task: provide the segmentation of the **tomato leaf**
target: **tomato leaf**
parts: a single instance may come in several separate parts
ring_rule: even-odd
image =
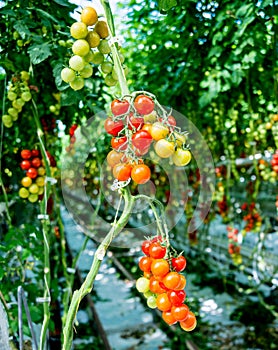
[[[27,26],[25,25],[23,21],[19,21],[14,25],[14,29],[18,32],[20,36],[24,39],[28,36],[31,36],[31,33]]]
[[[28,53],[30,56],[31,62],[34,64],[38,64],[45,60],[46,59],[51,55],[50,45],[48,43],[45,43],[41,44],[35,44],[29,47],[28,52]]]
[[[165,11],[165,12],[170,10],[171,8],[176,6],[177,5],[177,1],[175,0],[158,0],[158,6],[160,11]]]

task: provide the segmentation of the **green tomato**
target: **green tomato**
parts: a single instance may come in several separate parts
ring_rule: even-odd
[[[112,63],[108,61],[104,61],[101,65],[101,69],[103,73],[107,74],[111,73],[113,68],[113,64]]]
[[[77,91],[75,90],[79,90],[83,88],[85,84],[85,82],[83,78],[81,77],[77,77],[76,79],[71,82],[70,81],[70,86],[73,90]]]
[[[17,94],[15,92],[11,91],[9,91],[7,95],[7,97],[10,101],[14,101],[17,97]]]
[[[140,277],[136,282],[136,289],[141,293],[145,293],[149,290],[150,280],[144,277]]]
[[[107,40],[105,39],[103,39],[98,46],[98,49],[100,53],[104,54],[108,54],[112,51],[111,50],[110,46]]]
[[[61,78],[64,82],[68,83],[74,80],[76,77],[75,71],[73,69],[66,67],[62,69],[61,74]]]
[[[23,188],[20,188],[19,192],[19,196],[24,199],[28,198],[30,194],[28,190],[26,188],[22,187]]]
[[[155,296],[150,296],[149,298],[148,296],[147,303],[148,307],[152,308],[150,309],[155,309],[157,307],[156,298]]]
[[[80,72],[80,76],[83,78],[87,78],[91,77],[93,73],[93,69],[91,65],[88,63],[86,63],[84,67]]]
[[[104,80],[106,85],[110,87],[115,86],[117,83],[117,81],[113,79],[113,78],[111,74],[108,74],[105,78]]]
[[[75,41],[72,47],[72,50],[75,55],[82,56],[82,57],[87,55],[90,51],[90,47],[88,43],[85,39],[79,39]]]
[[[6,114],[2,116],[2,120],[5,126],[7,123],[8,125],[12,123],[12,121],[13,121],[11,116]]]
[[[85,64],[85,63],[84,59],[81,56],[75,55],[70,58],[69,63],[70,68],[71,68],[76,71],[80,71],[84,68]]]
[[[76,22],[74,23],[73,23],[70,29],[71,36],[75,39],[83,39],[87,36],[88,32],[88,29],[86,24],[82,22]]]
[[[96,53],[95,53],[93,57],[91,62],[95,64],[101,64],[104,60],[104,55],[102,53],[98,52]]]
[[[34,202],[38,201],[38,194],[31,194],[28,196],[28,200],[32,203],[36,203]]]
[[[28,91],[24,92],[21,94],[21,99],[26,102],[30,101],[32,98],[32,96],[30,92]]]

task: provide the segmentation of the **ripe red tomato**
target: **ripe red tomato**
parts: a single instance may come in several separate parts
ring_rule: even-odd
[[[186,295],[185,291],[183,290],[175,291],[177,290],[171,290],[167,292],[169,300],[170,300],[173,306],[180,306],[184,302]]]
[[[20,164],[21,169],[24,170],[28,170],[31,166],[31,162],[28,160],[23,160]]]
[[[144,124],[144,118],[140,117],[136,117],[133,115],[132,115],[127,118],[128,129],[129,128],[131,130],[135,129],[137,130],[142,128]]]
[[[26,175],[32,179],[35,179],[37,177],[38,173],[36,169],[34,168],[29,168],[26,173]]]
[[[145,240],[145,242],[144,240],[141,246],[142,251],[145,255],[149,256],[149,251],[150,245],[153,243],[149,240]]]
[[[38,149],[34,149],[32,150],[31,151],[32,157],[39,157],[40,155],[40,151]]]
[[[144,95],[139,95],[135,98],[134,102],[134,106],[137,112],[142,115],[146,115],[151,113],[154,109],[155,103],[154,105],[154,101],[149,97]]]
[[[112,118],[107,118],[104,124],[104,127],[107,133],[112,135],[113,136],[118,136],[119,132],[124,128],[124,125],[122,121],[123,120],[113,121]]]
[[[162,281],[166,288],[171,289],[175,289],[179,286],[181,281],[180,274],[176,272],[169,272],[163,279]]]
[[[31,158],[32,154],[30,150],[25,149],[21,151],[21,155],[22,159],[27,159]]]
[[[170,126],[176,126],[176,120],[171,114],[167,119],[166,123],[167,122]],[[161,122],[164,120],[161,118],[159,118],[159,122]],[[171,129],[173,129],[172,127]]]
[[[172,305],[168,297],[167,293],[162,293],[158,295],[156,300],[157,308],[161,311],[167,311],[171,310]]]
[[[41,159],[38,157],[36,157],[32,159],[31,162],[32,166],[36,168],[39,168],[41,165]]]
[[[111,106],[111,110],[114,115],[117,116],[124,114],[128,111],[129,107],[130,106],[128,101],[126,100],[122,100],[116,99],[112,101]]]
[[[111,140],[111,144],[112,148],[113,148],[120,151],[126,150],[128,146],[127,139],[126,135],[121,137],[116,137],[118,138],[113,137]]]
[[[152,263],[151,268],[151,272],[152,270],[153,275],[158,276],[164,276],[169,272],[170,268],[169,264],[168,263],[165,259],[155,259]]]
[[[126,163],[117,163],[113,168],[113,176],[120,181],[126,181],[130,178],[132,167],[130,164]]]
[[[179,272],[184,270],[186,266],[186,259],[185,257],[181,255],[181,256],[176,257],[171,259],[172,266],[175,271]]]
[[[151,271],[151,267],[152,259],[150,257],[144,256],[146,257],[142,257],[139,262],[139,267],[141,270],[141,271],[145,272],[149,272]]]
[[[150,168],[147,165],[143,164],[136,164],[132,169],[131,173],[131,177],[134,182],[138,184],[144,184],[149,181],[151,174]]]
[[[132,138],[132,142],[133,146],[140,150],[143,150],[147,148],[151,145],[152,141],[152,138],[150,134],[145,130],[140,130],[133,134]]]
[[[158,241],[152,243],[149,249],[149,253],[152,258],[156,259],[160,259],[164,258],[164,257],[166,253],[166,247],[162,246]]]
[[[172,306],[171,311],[171,312],[173,316],[176,320],[177,321],[183,321],[187,318],[189,313],[189,309],[187,305],[183,304],[179,306]]]
[[[176,323],[177,323],[177,322],[173,316],[171,312],[172,311],[163,311],[162,314],[162,318],[168,325],[172,325]]]
[[[117,152],[114,150],[113,150],[109,152],[107,156],[107,163],[112,167],[113,167],[117,164],[121,162],[123,155],[122,153],[118,152]]]

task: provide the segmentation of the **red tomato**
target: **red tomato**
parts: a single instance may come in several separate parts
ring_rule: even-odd
[[[163,279],[162,281],[166,288],[171,289],[173,290],[179,286],[181,281],[180,274],[176,272],[169,272]]]
[[[31,163],[33,167],[38,168],[41,166],[41,159],[38,157],[36,157],[32,159]]]
[[[151,174],[150,168],[147,165],[143,164],[136,164],[132,169],[131,173],[131,177],[134,182],[138,184],[144,184],[149,181]]]
[[[117,163],[113,168],[113,176],[120,181],[126,181],[130,178],[132,167],[130,164],[124,163]]]
[[[127,120],[128,127],[130,130],[135,129],[137,130],[142,128],[144,124],[144,118],[140,117],[136,117],[132,115],[128,117]]]
[[[168,325],[172,325],[176,323],[177,323],[177,322],[173,316],[171,312],[172,311],[163,311],[162,314],[162,318]]]
[[[113,148],[120,151],[126,150],[128,146],[127,139],[127,137],[125,136],[121,137],[116,137],[118,138],[113,137],[111,140],[111,144],[112,148]]]
[[[113,121],[112,118],[107,118],[104,124],[104,127],[107,133],[112,135],[114,136],[118,136],[119,132],[124,128],[124,125],[122,121],[123,120]]]
[[[123,153],[117,152],[113,150],[109,152],[107,156],[107,161],[110,166],[113,167],[117,164],[120,163],[123,156]]]
[[[157,308],[161,311],[167,311],[171,310],[172,305],[168,297],[167,293],[162,293],[158,295],[156,300],[157,306]],[[176,320],[177,322],[177,319]]]
[[[158,242],[157,241],[152,243],[149,249],[149,253],[152,258],[156,259],[160,259],[164,258],[164,257],[166,253],[166,247],[163,246]]]
[[[31,166],[31,162],[28,160],[23,160],[20,164],[21,169],[24,170],[28,170]]]
[[[150,279],[150,283],[149,288],[152,293],[160,294],[162,293],[164,293],[168,290],[162,285],[164,284],[161,284],[159,280],[158,280],[153,276],[151,276]]]
[[[132,138],[132,142],[133,146],[140,150],[146,149],[147,148],[151,145],[152,141],[152,137],[151,136],[147,131],[143,130],[140,130],[133,134]]]
[[[180,306],[184,302],[186,295],[185,291],[183,290],[175,291],[177,290],[171,290],[167,292],[169,300],[171,301],[172,305],[176,306]]]
[[[170,125],[171,126],[176,126],[176,120],[171,114],[166,121],[166,123]],[[159,118],[159,122],[163,122],[163,119],[161,118]]]
[[[164,276],[169,272],[170,268],[169,264],[168,263],[165,259],[155,259],[152,263],[151,268],[151,272],[152,270],[153,275],[158,276]]]
[[[179,305],[181,306],[172,306],[171,311],[171,312],[173,316],[176,320],[177,321],[183,321],[187,318],[189,313],[189,309],[187,305],[183,304]]]
[[[21,151],[21,155],[22,159],[27,159],[31,158],[32,154],[30,150],[25,149]]]
[[[143,95],[139,95],[135,98],[134,102],[134,106],[136,110],[139,114],[146,115],[151,113],[154,109],[154,102],[150,97]]]
[[[120,100],[116,99],[112,101],[111,106],[111,110],[114,115],[117,116],[124,114],[128,111],[129,107],[129,102],[126,100]]]
[[[186,266],[186,259],[185,257],[181,255],[181,256],[176,257],[171,259],[172,266],[175,271],[179,272],[184,270]]]
[[[34,149],[32,150],[31,151],[32,157],[39,157],[40,155],[40,151],[38,149]]]
[[[151,267],[152,259],[150,257],[144,256],[146,257],[142,257],[139,262],[139,267],[141,271],[145,272],[149,272],[151,271]]]
[[[37,177],[38,173],[36,169],[34,168],[29,168],[26,173],[26,175],[32,179],[35,179]]]
[[[153,243],[149,240],[144,240],[146,241],[143,241],[141,248],[143,253],[148,256],[149,256],[149,251],[150,245]]]

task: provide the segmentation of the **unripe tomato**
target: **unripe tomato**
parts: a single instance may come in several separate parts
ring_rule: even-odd
[[[150,283],[149,279],[148,279],[144,277],[140,277],[136,282],[136,289],[140,292],[142,293],[146,293],[149,289],[149,283]]]
[[[36,183],[39,187],[43,187],[45,183],[45,181],[44,177],[39,176],[38,178],[37,176]]]
[[[23,188],[20,188],[19,192],[19,196],[24,199],[28,198],[29,194],[29,192],[25,187],[21,187]]]
[[[27,187],[29,187],[32,183],[32,179],[29,177],[25,177],[23,178],[22,178],[21,182],[22,186]]]
[[[151,145],[152,141],[152,138],[150,134],[145,130],[140,130],[138,131],[132,135],[132,144],[137,148],[140,150],[146,149],[147,148]]]
[[[160,139],[160,140],[156,142],[154,148],[157,155],[162,158],[168,158],[173,155],[175,150],[174,143],[166,140],[167,139]]]
[[[129,106],[129,102],[126,100],[122,100],[116,99],[112,101],[111,106],[111,112],[114,114],[112,115],[118,116],[127,113],[128,110],[130,105]]]
[[[119,132],[124,128],[124,125],[122,121],[123,120],[113,121],[111,117],[107,118],[104,124],[104,127],[107,133],[112,135],[114,136],[118,136]]]
[[[76,22],[71,25],[70,30],[71,36],[75,39],[82,39],[86,37],[88,32],[87,25],[81,22]]]
[[[121,162],[123,155],[123,153],[117,152],[114,150],[113,150],[109,152],[107,156],[107,161],[110,166],[113,167],[117,164]]]
[[[109,36],[109,32],[108,27],[106,22],[101,20],[96,23],[95,28],[94,28],[96,32],[100,35],[100,37],[104,39],[105,38]]]
[[[134,107],[139,114],[143,115],[150,114],[154,109],[154,102],[150,97],[143,95],[139,95],[135,98],[134,103]]]
[[[147,165],[143,164],[136,164],[132,169],[131,173],[131,177],[134,182],[138,184],[144,184],[150,180],[151,172],[150,168]]]
[[[33,153],[29,150],[25,149],[21,151],[21,158],[23,159],[27,159],[31,158],[32,154]]]
[[[154,122],[156,123],[152,124],[151,133],[152,138],[157,141],[161,139],[167,138],[166,137],[169,133],[169,128],[165,125],[164,125],[160,122]]]
[[[191,153],[189,150],[184,150],[180,148],[178,148],[174,153],[172,157],[172,159],[175,165],[178,166],[185,166],[190,162],[192,158]]]
[[[89,31],[86,37],[86,39],[91,49],[92,48],[96,48],[100,43],[100,39],[101,41],[99,34],[95,31]]]
[[[130,164],[124,163],[118,163],[120,164],[116,164],[113,168],[113,175],[117,180],[122,181],[126,181],[130,178],[131,174],[132,167]]]

